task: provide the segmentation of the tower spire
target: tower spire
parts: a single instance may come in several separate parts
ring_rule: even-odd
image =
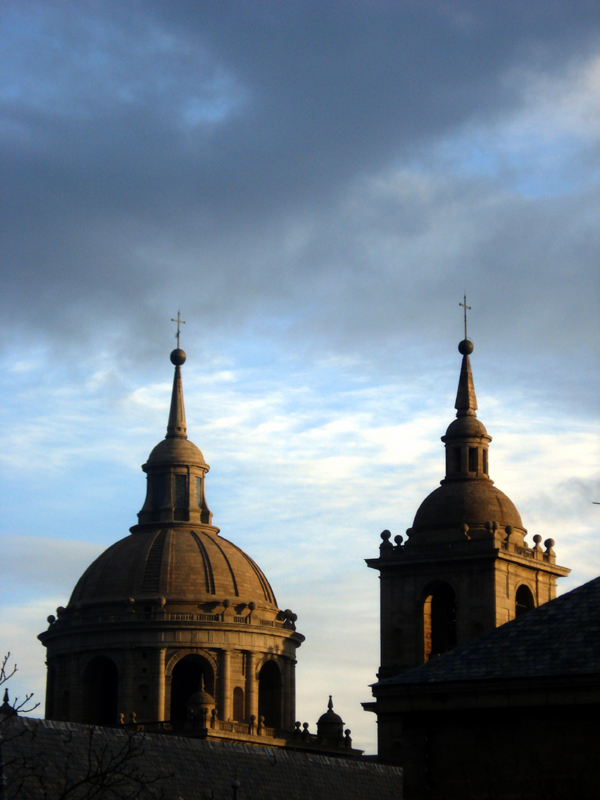
[[[466,290],[464,294],[463,302],[458,304],[464,309],[464,339],[459,343],[458,348],[463,357],[456,400],[455,407],[457,410],[457,417],[468,416],[476,416],[477,403],[469,357],[474,348],[473,344],[468,337],[467,330],[467,310],[471,310],[471,306],[467,305]]]
[[[473,343],[468,339],[463,339],[458,346],[459,351],[463,356],[455,405],[457,412],[457,417],[470,416],[476,416],[477,402],[469,357],[474,348]]]
[[[169,416],[167,428],[166,438],[183,438],[187,439],[187,434],[181,372],[180,368],[186,360],[186,354],[180,347],[180,325],[186,322],[180,318],[180,311],[178,311],[176,319],[172,318],[171,321],[177,323],[177,330],[175,336],[177,340],[177,348],[170,353],[170,360],[175,365],[175,370]]]
[[[462,361],[455,405],[456,419],[451,423],[442,439],[446,447],[446,474],[445,481],[483,480],[490,481],[488,469],[488,447],[491,439],[484,426],[477,418],[477,402],[469,357],[475,348],[472,341],[466,337],[467,329],[467,310],[471,310],[465,294],[463,302],[459,304],[464,310],[465,338],[458,344],[458,349],[462,356]]]
[[[177,348],[171,352],[170,358],[171,362],[175,365],[175,369],[171,401],[166,438],[182,438],[187,439],[187,432],[182,383],[181,372],[180,368],[186,360],[186,354],[182,349]]]

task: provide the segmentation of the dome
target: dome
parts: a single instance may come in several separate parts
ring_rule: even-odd
[[[341,717],[333,711],[332,697],[330,695],[328,705],[328,711],[321,715],[317,723],[317,734],[318,740],[324,743],[340,743],[343,739],[343,722]]]
[[[190,728],[207,728],[207,717],[220,738],[235,738],[241,724],[246,736],[266,736],[265,731],[248,733],[250,723],[263,717],[268,729],[291,730],[295,717],[294,673],[297,649],[305,639],[295,628],[296,614],[280,610],[269,582],[254,561],[236,545],[220,536],[207,503],[205,481],[209,468],[199,448],[187,439],[181,368],[186,356],[178,347],[170,357],[175,367],[166,435],[142,467],[146,475],[146,498],[129,535],[112,545],[91,564],[78,581],[67,606],[48,618],[49,628],[38,636],[48,651],[47,714],[50,719],[67,719],[75,722],[116,725],[125,713],[146,726],[170,722],[169,732],[183,733]],[[69,706],[70,695],[78,699]]]
[[[464,522],[470,527],[483,527],[487,521],[497,521],[501,527],[509,525],[524,530],[520,515],[512,501],[489,480],[446,481],[425,499],[417,511],[413,524],[413,534],[426,529],[453,528],[459,529]]]
[[[485,437],[491,440],[483,423],[476,416],[462,416],[453,420],[448,427],[445,435],[442,439],[443,442],[447,438],[459,439],[460,438],[470,438]]]
[[[120,603],[133,599],[163,597],[167,603],[183,602],[204,603],[228,601],[232,604],[253,602],[259,607],[277,609],[276,600],[270,585],[263,573],[253,560],[234,544],[218,535],[215,528],[182,526],[132,534],[112,545],[92,563],[77,583],[70,600],[70,605],[112,601]]]
[[[322,714],[317,723],[318,726],[325,725],[337,725],[341,726],[344,724],[341,717],[333,711],[333,705],[331,696],[330,695],[328,706],[328,711]]]
[[[181,438],[165,438],[154,447],[150,454],[146,465],[154,465],[167,463],[172,464],[174,463],[195,465],[207,467],[202,453],[197,446],[187,439]]]
[[[210,710],[214,709],[216,705],[215,700],[204,688],[204,680],[202,676],[200,689],[190,696],[186,705],[187,715],[189,719],[193,719],[202,715],[203,710]]]
[[[202,690],[197,692],[190,697],[188,701],[188,708],[194,709],[209,706],[215,706],[215,701],[213,697],[207,692]]]
[[[477,404],[469,356],[473,349],[472,343],[465,339],[458,348],[463,356],[455,406],[458,415],[449,425],[442,439],[446,449],[446,476],[439,487],[426,497],[417,511],[412,527],[409,531],[409,544],[439,544],[458,540],[462,541],[469,529],[479,530],[479,536],[483,535],[486,522],[496,522],[499,528],[511,527],[525,533],[520,515],[512,501],[501,491],[495,487],[489,476],[488,448],[492,438],[476,414]]]

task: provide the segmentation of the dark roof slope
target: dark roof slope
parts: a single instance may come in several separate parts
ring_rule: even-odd
[[[71,723],[13,717],[2,722],[3,753],[8,781],[6,800],[39,800],[42,787],[50,797],[61,796],[67,780],[72,784],[89,774],[87,788],[103,779],[98,764],[117,783],[113,791],[105,784],[99,798],[139,797],[128,792],[136,788],[138,777],[145,783],[139,796],[143,800],[163,797],[175,800],[228,800],[233,797],[233,780],[239,781],[237,800],[364,800],[372,796],[382,800],[402,800],[402,769],[366,761],[333,758],[284,750],[156,735],[132,734],[120,729],[103,728]]]
[[[442,682],[551,676],[600,674],[600,577],[535,609],[464,645],[460,646],[432,661],[394,677],[382,680],[377,686]]]

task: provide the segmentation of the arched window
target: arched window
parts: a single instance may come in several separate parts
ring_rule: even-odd
[[[282,687],[281,674],[278,666],[275,661],[270,660],[265,663],[261,669],[259,676],[259,716],[264,717],[266,727],[281,728],[282,707]]]
[[[85,669],[83,679],[83,696],[84,718],[88,724],[107,725],[113,725],[117,723],[118,695],[118,669],[112,660],[104,656],[97,656],[88,663]]]
[[[424,660],[442,654],[456,645],[456,605],[454,592],[448,584],[438,581],[426,587],[423,607]]]
[[[234,720],[239,721],[243,721],[245,716],[244,711],[244,690],[240,687],[235,687],[233,693],[233,716]]]
[[[517,589],[515,601],[515,616],[517,617],[522,615],[535,608],[535,604],[533,596],[529,588],[525,585],[522,585]]]
[[[187,703],[191,696],[200,690],[202,685],[207,693],[214,697],[214,681],[212,668],[206,660],[196,655],[188,655],[180,660],[173,669],[171,679],[171,707],[170,718],[172,722],[184,722],[187,717]]]

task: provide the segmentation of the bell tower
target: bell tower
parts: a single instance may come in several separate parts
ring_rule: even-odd
[[[389,530],[382,531],[379,558],[366,559],[368,566],[380,571],[381,659],[378,676],[380,680],[421,664],[457,645],[468,641],[555,597],[557,577],[567,576],[570,570],[556,564],[553,539],[547,539],[542,547],[540,534],[533,536],[533,546],[525,541],[527,531],[513,502],[495,486],[489,475],[488,449],[492,438],[477,416],[477,404],[470,361],[474,345],[465,335],[459,345],[462,361],[455,408],[457,413],[444,435],[446,474],[440,485],[423,501],[405,538],[398,534],[392,542]]]

